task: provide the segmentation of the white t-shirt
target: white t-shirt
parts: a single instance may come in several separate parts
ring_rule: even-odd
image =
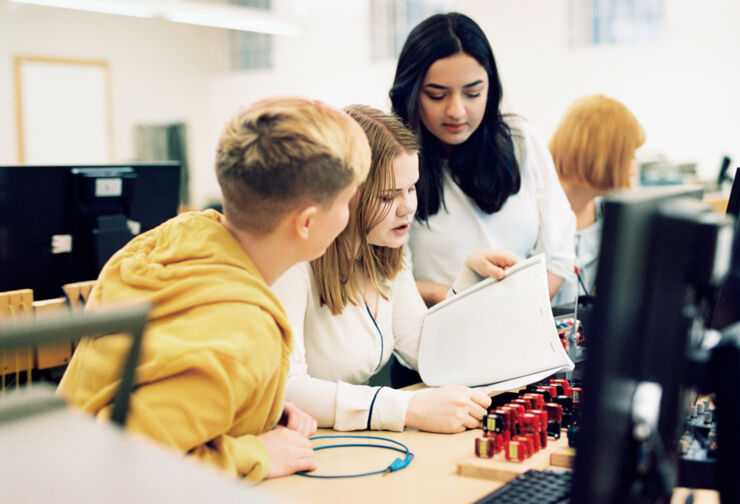
[[[334,316],[326,305],[320,307],[318,286],[310,263],[302,263],[290,269],[272,287],[285,308],[294,332],[290,369],[286,389],[286,399],[317,419],[319,427],[331,427],[340,431],[368,429],[403,430],[407,408],[413,392],[364,385],[390,358],[395,349],[411,367],[417,368],[420,333],[426,308],[418,292],[410,270],[403,269],[393,281],[387,281],[381,284],[389,299],[378,297],[377,312],[372,316],[365,304],[359,305],[348,304],[341,314]]]
[[[526,122],[520,118],[509,118],[506,123],[510,126],[521,177],[521,187],[518,193],[510,196],[499,211],[492,214],[485,213],[460,188],[453,180],[448,170],[444,169],[444,206],[425,223],[414,221],[410,230],[409,247],[412,253],[414,278],[419,281],[431,281],[451,285],[468,254],[473,250],[487,248],[508,250],[524,258],[540,252],[545,252],[548,270],[565,279],[572,278],[575,261],[575,217],[558,179],[550,153],[532,133]]]

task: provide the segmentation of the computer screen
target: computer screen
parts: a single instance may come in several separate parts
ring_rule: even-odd
[[[635,502],[632,492],[652,495],[661,493],[660,478],[637,474],[644,447],[636,442],[633,418],[636,396],[641,407],[660,412],[655,418],[654,435],[670,458],[679,425],[678,415],[690,320],[683,310],[688,300],[701,285],[709,267],[702,263],[715,259],[700,238],[709,235],[716,222],[709,209],[695,200],[701,193],[681,186],[655,191],[641,191],[606,198],[600,259],[596,282],[596,299],[589,332],[584,375],[584,409],[578,439],[573,490],[574,503],[610,503]],[[661,394],[650,396],[656,389],[642,386],[646,381],[660,385]],[[644,485],[636,490],[635,482]],[[668,205],[674,205],[668,210],[661,210]]]
[[[735,173],[726,211],[727,215],[731,215],[737,219],[740,215],[740,168],[737,168]]]
[[[725,328],[734,323],[740,321],[740,168],[738,168],[735,175],[728,202],[726,214],[736,219],[735,236],[735,242],[733,253],[735,268],[731,269],[724,283],[716,294],[714,302],[709,306],[707,317],[709,327],[720,330]]]
[[[103,265],[113,253],[135,236],[156,226],[177,214],[179,202],[180,166],[176,161],[138,164],[81,166],[77,165],[17,166],[0,166],[0,291],[31,288],[37,300],[62,295],[61,286],[67,283],[95,279]]]

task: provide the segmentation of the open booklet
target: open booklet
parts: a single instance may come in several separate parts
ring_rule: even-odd
[[[559,371],[574,369],[574,365],[562,346],[556,330],[549,299],[544,255],[538,255],[508,268],[502,281],[488,278],[436,305],[428,311],[423,324],[419,354],[419,371],[424,383],[431,386],[460,385],[483,388],[488,391],[503,391],[533,383]]]

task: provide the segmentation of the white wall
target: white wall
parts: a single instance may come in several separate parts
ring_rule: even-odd
[[[715,178],[723,155],[729,153],[735,166],[740,166],[740,29],[740,3],[736,0],[665,0],[664,40],[659,43],[612,47],[570,48],[568,44],[568,0],[459,0],[452,3],[452,7],[470,15],[480,23],[491,41],[504,85],[506,104],[510,110],[527,116],[542,136],[548,140],[565,108],[578,96],[595,93],[606,94],[622,101],[631,109],[646,130],[648,140],[638,154],[662,153],[675,162],[697,162],[699,174],[705,178]]]
[[[363,103],[385,110],[389,109],[388,94],[395,70],[395,60],[371,63],[369,0],[272,0],[277,12],[295,16],[305,32],[300,38],[280,37],[275,39],[274,69],[270,71],[254,71],[218,75],[212,82],[211,94],[212,98],[211,120],[213,125],[211,142],[215,144],[221,126],[239,107],[269,95],[286,95],[295,94],[320,99],[340,108],[353,103]],[[211,193],[218,194],[215,178],[204,173],[200,183]]]
[[[387,94],[395,71],[395,61],[370,61],[369,0],[272,0],[277,12],[291,15],[304,29],[304,36],[275,38],[274,70],[226,73],[227,50],[223,31],[169,23],[14,4],[0,0],[0,164],[17,162],[12,57],[17,54],[103,59],[109,61],[113,77],[113,104],[116,161],[126,161],[133,156],[133,125],[141,121],[185,120],[189,127],[193,202],[197,207],[219,193],[213,172],[213,151],[223,123],[239,108],[267,95],[298,94],[319,98],[338,106],[361,102],[388,110]],[[449,7],[467,13],[479,22],[490,38],[503,80],[507,108],[528,117],[543,139],[548,139],[568,104],[583,94],[602,93],[615,97],[630,107],[646,129],[649,138],[642,152],[663,152],[673,161],[698,161],[700,173],[707,178],[715,176],[722,154],[729,154],[740,165],[740,40],[740,2],[736,0],[666,0],[665,39],[659,43],[630,46],[571,49],[568,45],[568,0],[448,0]]]
[[[15,4],[0,0],[0,163],[11,164],[18,162],[13,58],[17,55],[30,55],[59,58],[104,60],[108,62],[112,79],[112,106],[115,162],[127,162],[134,158],[134,125],[143,122],[185,121],[188,125],[190,163],[199,169],[211,163],[213,146],[200,141],[208,127],[204,118],[209,114],[208,93],[210,81],[226,62],[223,30],[193,27],[159,21]],[[69,117],[69,127],[74,128],[74,117]]]

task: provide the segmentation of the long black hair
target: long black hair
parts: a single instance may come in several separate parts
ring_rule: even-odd
[[[420,143],[420,177],[417,186],[418,205],[416,218],[423,221],[436,214],[444,203],[441,143],[421,122],[419,98],[424,79],[429,68],[436,60],[462,53],[472,56],[486,71],[489,78],[487,104],[482,123],[465,142],[453,147],[449,160],[449,167],[454,181],[485,213],[494,213],[500,209],[509,196],[520,191],[521,179],[510,130],[504,121],[500,109],[503,91],[491,46],[482,30],[471,18],[459,13],[436,14],[423,21],[413,29],[407,38],[400,54],[393,85],[389,93],[393,109],[415,133]]]

